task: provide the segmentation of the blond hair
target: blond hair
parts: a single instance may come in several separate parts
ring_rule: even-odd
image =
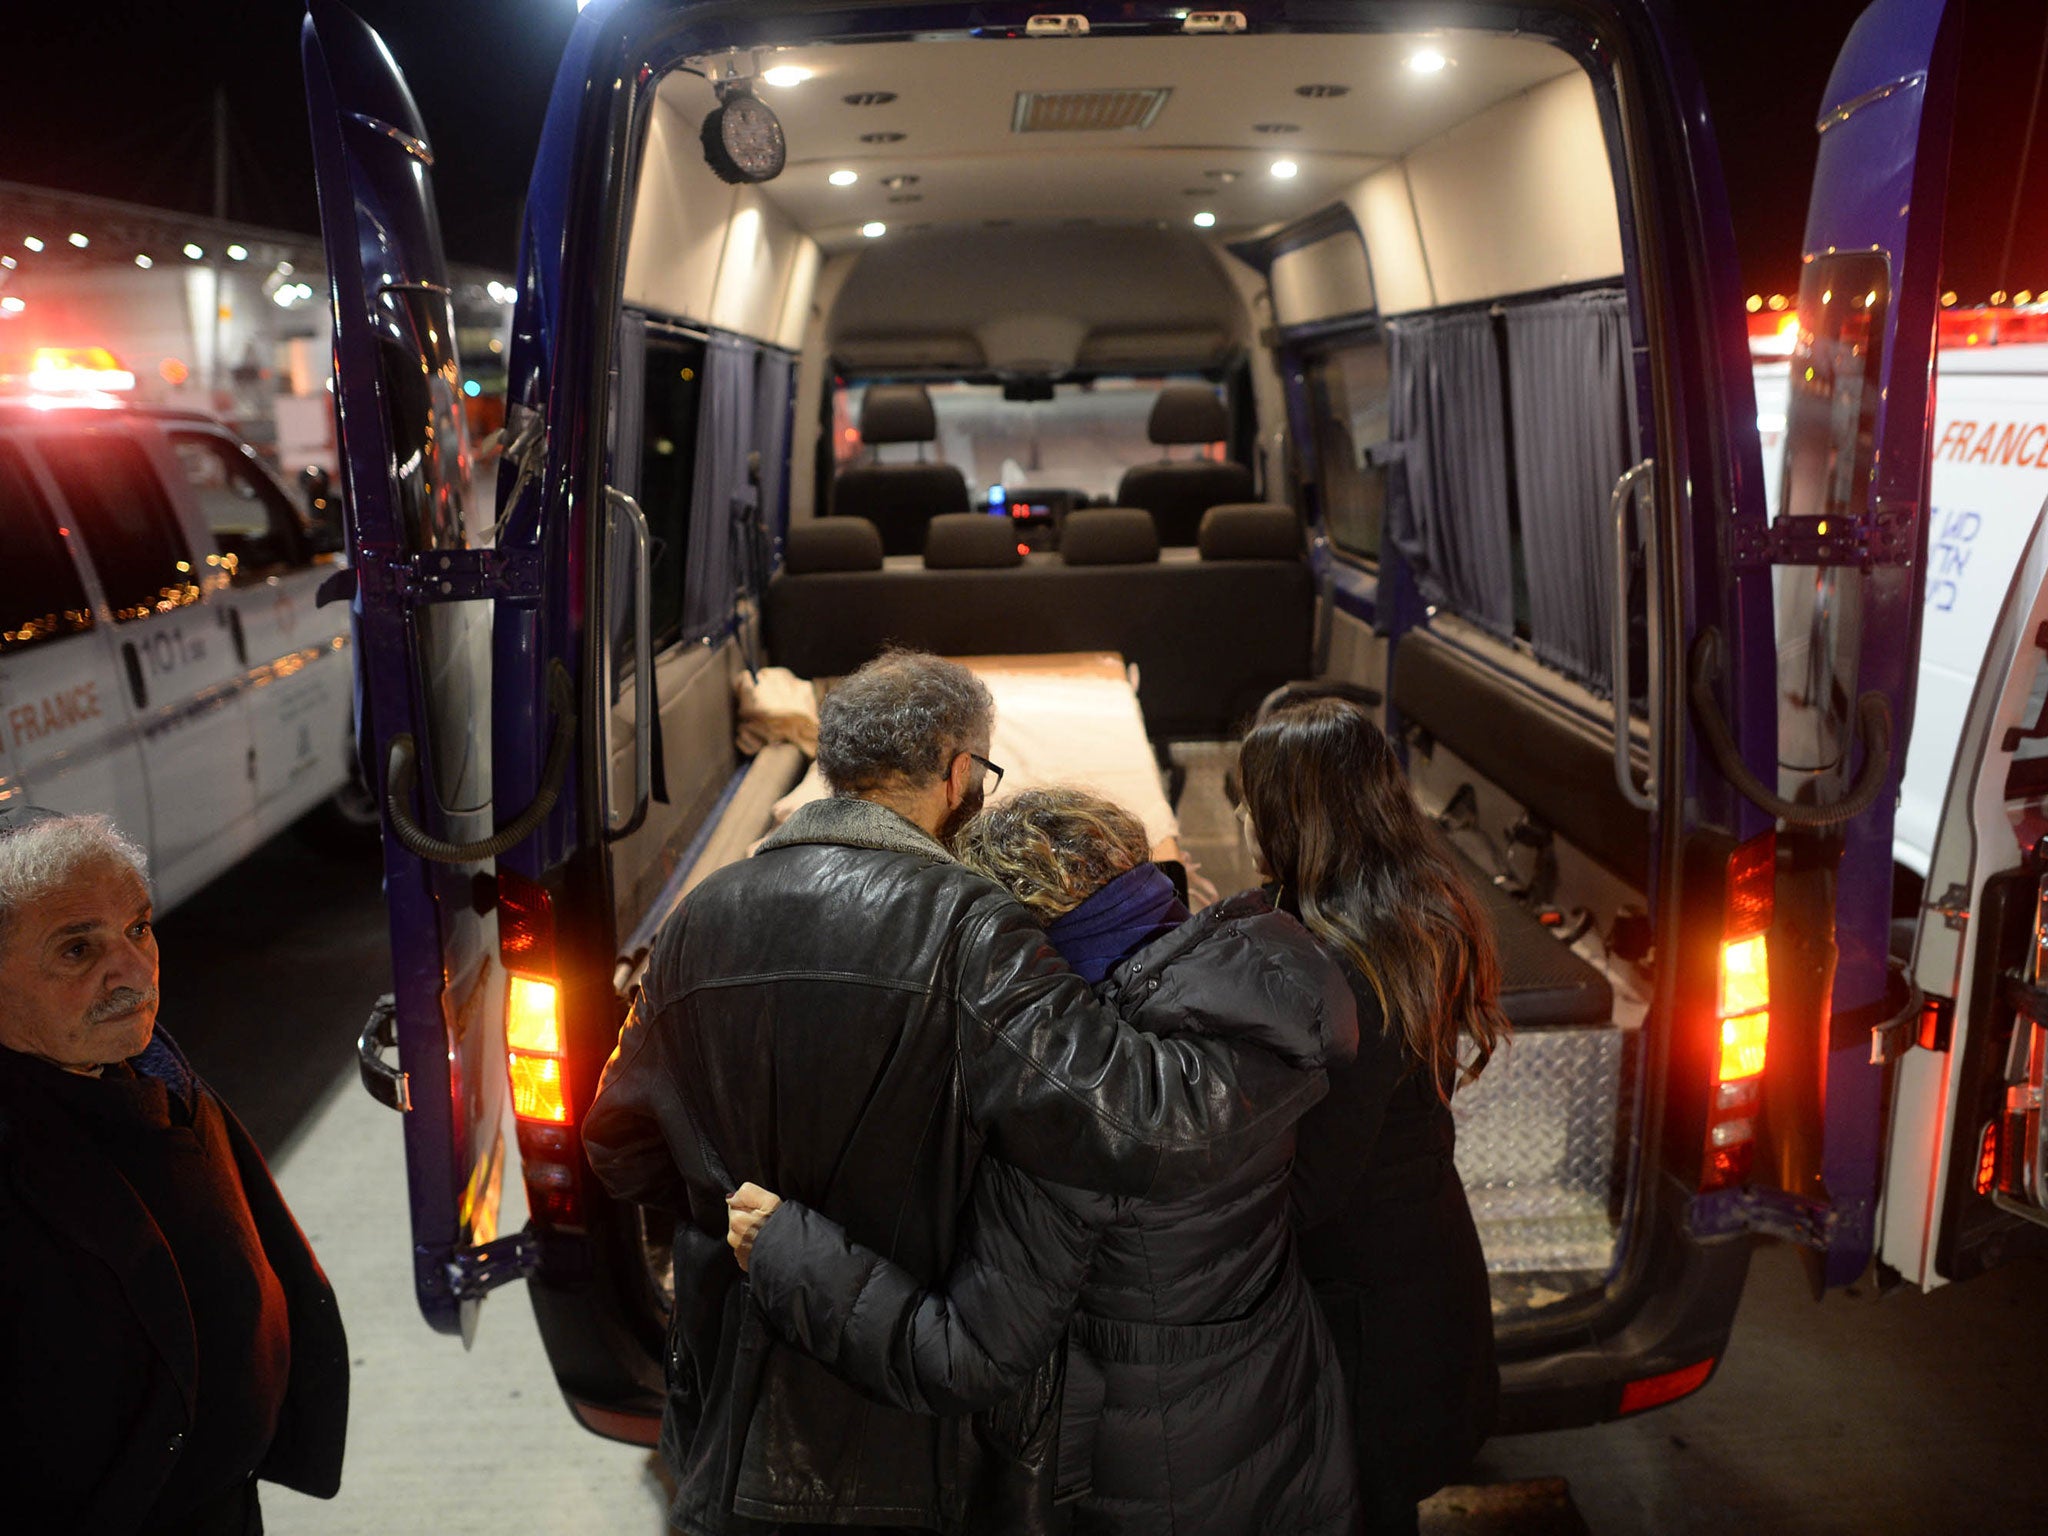
[[[1100,796],[1078,788],[1057,786],[1024,790],[973,818],[959,834],[953,851],[960,862],[1002,886],[1044,922],[1067,913],[1113,879],[1150,859],[1149,839],[1138,817]]]

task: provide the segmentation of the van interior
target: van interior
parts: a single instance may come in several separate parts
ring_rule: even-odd
[[[1498,935],[1514,1040],[1455,1101],[1459,1164],[1480,1226],[1503,1340],[1565,1328],[1619,1271],[1640,1209],[1642,1076],[1656,962],[1651,811],[1618,782],[1652,759],[1640,686],[1615,688],[1615,655],[1643,677],[1641,582],[1617,581],[1611,493],[1649,450],[1614,143],[1589,77],[1572,56],[1537,37],[1434,30],[1220,36],[890,36],[689,57],[658,82],[636,147],[611,398],[611,512],[594,534],[611,596],[609,753],[619,986],[627,986],[662,920],[707,872],[746,853],[805,769],[799,746],[738,747],[735,679],[770,665],[822,686],[896,643],[967,657],[1112,652],[1127,665],[1187,863],[1224,893],[1255,881],[1224,794],[1233,738],[1274,687],[1320,677],[1370,690],[1423,802],[1455,845]],[[706,159],[705,121],[736,93],[766,104],[782,125],[787,165],[761,183],[724,181]],[[653,687],[639,692],[628,500],[645,515]],[[1633,698],[1618,755],[1615,692]]]

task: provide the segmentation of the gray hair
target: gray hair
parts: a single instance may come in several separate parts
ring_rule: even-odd
[[[66,883],[84,866],[107,861],[125,864],[147,881],[147,860],[143,850],[118,830],[109,818],[99,814],[37,815],[12,831],[0,826],[0,951],[4,951],[17,916],[38,898]]]
[[[858,794],[899,784],[922,788],[944,773],[957,754],[985,738],[992,725],[995,701],[986,686],[965,667],[922,651],[891,650],[855,671],[826,694],[819,708],[817,763],[835,794]]]

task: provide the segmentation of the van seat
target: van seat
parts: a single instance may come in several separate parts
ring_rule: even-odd
[[[1110,507],[1080,510],[1069,513],[1061,525],[1059,551],[1063,563],[1074,566],[1129,565],[1157,563],[1161,547],[1152,515],[1139,508]]]
[[[956,465],[920,461],[913,463],[865,463],[847,466],[833,479],[831,515],[865,517],[878,528],[887,554],[916,554],[922,549],[927,524],[936,515],[970,512],[971,502],[963,473]],[[925,445],[937,439],[936,413],[923,385],[873,385],[865,392],[859,428],[863,444],[871,448],[901,443]]]
[[[1252,472],[1242,464],[1194,458],[1134,466],[1121,477],[1116,499],[1119,505],[1143,508],[1154,516],[1162,544],[1173,546],[1195,545],[1203,513],[1220,504],[1248,502],[1255,493]],[[1185,382],[1166,385],[1155,401],[1147,424],[1150,441],[1163,447],[1217,443],[1228,436],[1228,416],[1214,387],[1203,383]]]

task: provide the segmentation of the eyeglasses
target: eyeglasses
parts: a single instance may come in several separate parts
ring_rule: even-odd
[[[983,786],[984,796],[993,797],[999,790],[1005,771],[1002,767],[985,757],[971,751],[964,754],[981,767],[984,773]]]

